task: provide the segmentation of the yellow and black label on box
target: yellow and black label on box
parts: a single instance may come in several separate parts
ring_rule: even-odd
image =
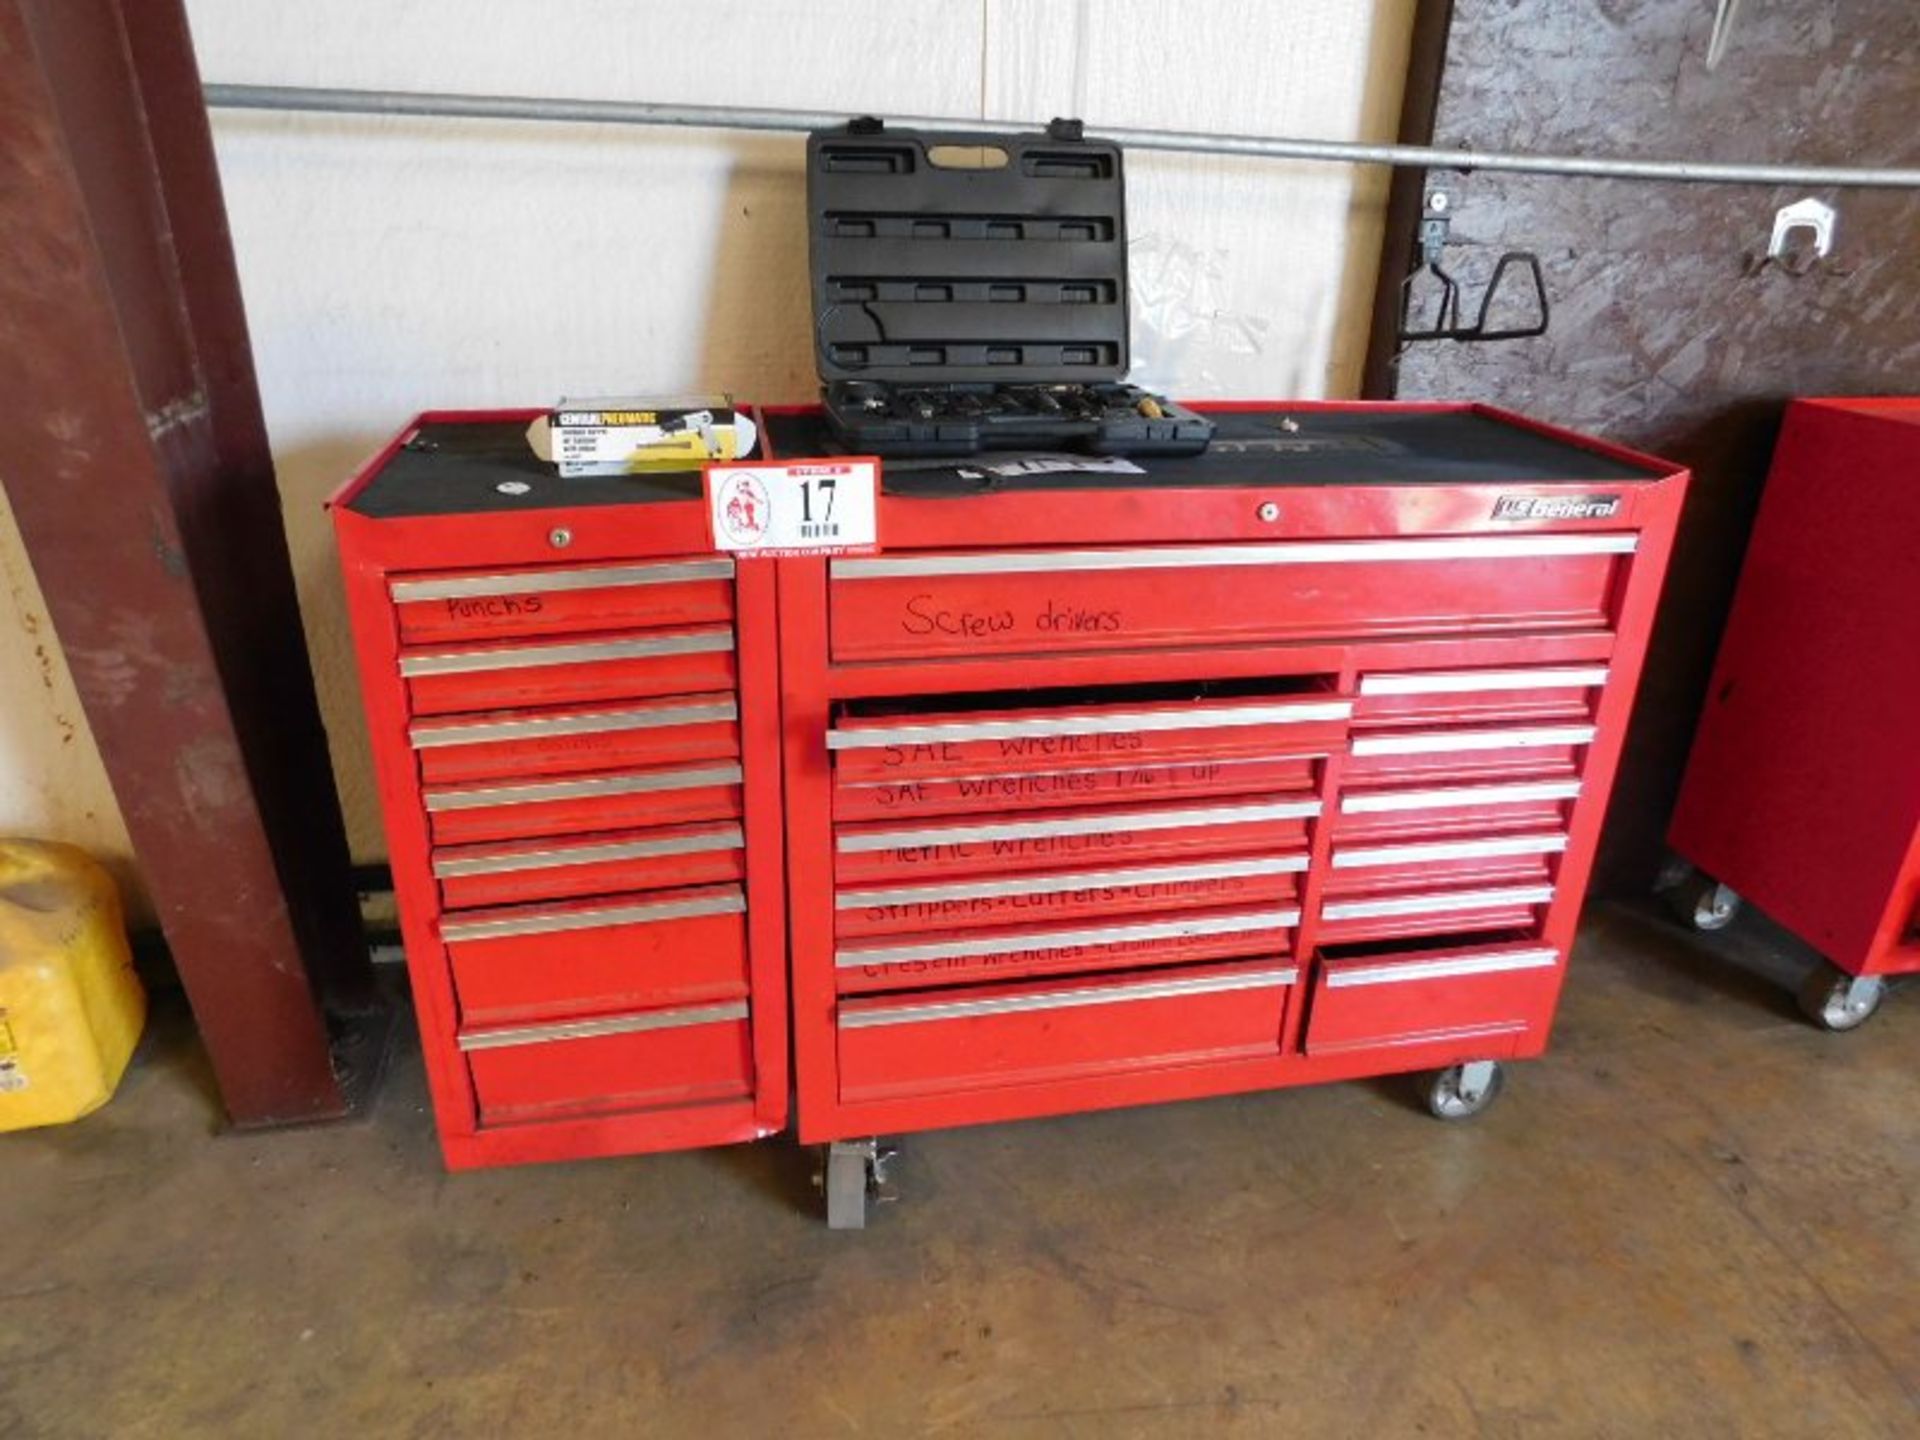
[[[752,452],[756,430],[750,418],[736,410],[729,395],[665,397],[614,397],[564,401],[528,431],[534,452],[555,465],[563,477],[594,476],[694,468],[708,462],[743,458]]]

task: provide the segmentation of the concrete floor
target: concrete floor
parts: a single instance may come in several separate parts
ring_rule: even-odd
[[[789,1145],[451,1177],[440,1171],[416,1052],[404,1049],[370,1120],[298,1133],[218,1136],[206,1073],[178,1004],[167,1009],[117,1101],[76,1127],[0,1138],[0,1437],[226,1435],[1189,1435],[1201,1432],[1391,1436],[1920,1435],[1920,1065],[1920,993],[1897,997],[1862,1033],[1836,1039],[1803,1025],[1782,993],[1647,915],[1600,909],[1582,942],[1552,1056],[1515,1072],[1497,1109],[1469,1126],[1443,1126],[1408,1105],[1404,1084],[1361,1084],[914,1137],[903,1161],[904,1198],[862,1235],[828,1233],[812,1209],[805,1160]],[[1764,927],[1716,940],[1755,968],[1793,965]]]

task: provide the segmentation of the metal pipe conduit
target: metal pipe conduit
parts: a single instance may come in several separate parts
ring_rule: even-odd
[[[1920,189],[1920,168],[1817,166],[1520,154],[1410,145],[1102,127],[1096,133],[1130,149],[1467,171],[1479,170],[1669,182],[1841,188]],[[337,114],[637,125],[798,133],[845,124],[848,113],[581,99],[208,83],[203,89],[209,108]],[[986,120],[897,117],[889,122],[905,128],[1012,134],[1045,128],[1036,124]]]

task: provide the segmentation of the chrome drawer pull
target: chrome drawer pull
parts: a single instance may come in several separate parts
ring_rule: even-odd
[[[713,767],[663,772],[626,774],[518,785],[432,792],[425,796],[425,808],[431,813],[480,808],[663,792],[743,783],[743,770],[737,763]]]
[[[1532,834],[1335,850],[1332,863],[1335,869],[1365,868],[1452,860],[1561,853],[1567,848],[1568,838],[1563,834]]]
[[[441,879],[597,864],[618,861],[744,849],[744,834],[739,826],[729,826],[696,834],[663,839],[585,845],[545,850],[531,850],[481,856],[435,857],[432,872]]]
[[[830,576],[837,581],[955,575],[1085,572],[1214,567],[1495,559],[1634,553],[1638,538],[1631,534],[1547,535],[1154,547],[1150,549],[1070,551],[1045,550],[845,559],[830,560]]]
[[[838,1021],[841,1029],[866,1028],[1035,1011],[1083,1007],[1293,985],[1298,979],[1297,968],[1288,967],[1235,972],[1231,974],[1143,982],[1092,989],[1035,992],[984,998],[860,1010],[843,1008]]]
[[[610,733],[736,721],[738,708],[731,696],[711,703],[530,718],[473,722],[417,722],[409,727],[410,744],[417,749],[585,734]]]
[[[465,1052],[584,1039],[746,1020],[749,1016],[749,1003],[743,1000],[709,1006],[504,1029],[462,1032],[458,1037],[458,1048]]]
[[[1188,883],[1216,879],[1246,878],[1304,872],[1310,864],[1309,856],[1299,855],[1220,862],[1146,867],[921,887],[838,892],[835,908],[843,910],[1073,892],[1086,889]]]
[[[1555,688],[1591,688],[1605,685],[1609,674],[1607,666],[1524,670],[1520,669],[1447,672],[1418,672],[1368,675],[1361,678],[1357,693],[1363,696],[1492,692]]]
[[[1425,961],[1399,961],[1387,964],[1330,966],[1324,974],[1328,989],[1424,981],[1553,967],[1559,963],[1559,953],[1551,949],[1527,951],[1454,956]]]
[[[1425,732],[1406,734],[1375,734],[1353,737],[1350,749],[1355,756],[1403,755],[1587,745],[1597,734],[1596,727],[1588,725],[1527,728]]]
[[[602,928],[746,912],[745,896],[739,887],[730,887],[723,892],[684,900],[631,904],[590,909],[524,913],[496,919],[449,919],[442,922],[442,938],[448,944]]]
[[[1263,912],[1193,917],[1128,925],[1113,925],[1026,933],[917,944],[836,950],[836,965],[843,969],[920,960],[980,957],[1079,946],[1249,933],[1288,928],[1299,923],[1299,910],[1290,908]]]
[[[718,627],[689,633],[610,641],[501,647],[489,650],[437,652],[402,656],[399,672],[405,677],[547,667],[679,655],[728,652],[735,650],[733,631]]]
[[[1340,806],[1341,814],[1386,813],[1487,805],[1494,806],[1542,801],[1555,801],[1578,798],[1581,788],[1579,780],[1558,781],[1351,794],[1343,797]]]
[[[623,588],[733,578],[735,571],[732,559],[710,559],[689,562],[541,571],[395,581],[389,587],[393,601],[400,604],[456,598],[561,592],[608,588]]]
[[[1321,911],[1324,920],[1341,920],[1439,913],[1461,910],[1497,909],[1510,906],[1547,904],[1553,900],[1555,892],[1553,886],[1526,886],[1470,891],[1422,894],[1381,899],[1326,903]]]
[[[865,853],[912,847],[1023,840],[1265,822],[1319,816],[1321,809],[1319,800],[1211,807],[1151,813],[1122,812],[1106,815],[985,825],[957,826],[867,834],[842,834],[836,841],[840,853]]]
[[[1197,709],[1188,712],[1154,711],[1083,716],[1048,716],[1006,721],[960,721],[828,731],[827,743],[832,751],[904,745],[1052,737],[1180,731],[1341,720],[1351,717],[1353,702],[1344,701]]]

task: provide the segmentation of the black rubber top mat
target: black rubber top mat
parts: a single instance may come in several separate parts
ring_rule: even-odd
[[[1140,487],[1230,487],[1307,485],[1420,485],[1649,482],[1668,472],[1650,470],[1471,411],[1209,412],[1219,428],[1207,453],[1191,457],[1132,457],[1144,476],[1068,472],[971,479],[964,472],[1018,458],[1002,452],[970,459],[893,460],[883,463],[884,493],[906,497],[965,496],[987,491],[1092,490]],[[841,453],[822,415],[808,413],[761,416],[775,454],[784,459]]]
[[[428,423],[346,504],[349,510],[374,518],[508,512],[567,506],[589,506],[699,500],[704,492],[699,470],[602,477],[560,478],[552,465],[538,459],[527,445],[527,421]]]

